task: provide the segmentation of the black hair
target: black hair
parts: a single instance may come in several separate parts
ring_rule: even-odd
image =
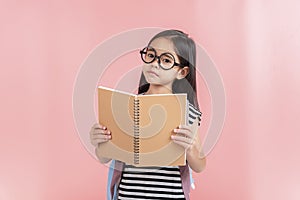
[[[189,101],[193,106],[199,110],[199,106],[197,98],[196,77],[196,46],[194,41],[185,33],[179,30],[175,30],[171,29],[172,30],[166,30],[161,32],[157,34],[149,41],[148,46],[150,45],[152,41],[158,38],[164,38],[168,39],[173,43],[174,49],[179,59],[179,63],[189,67],[189,72],[184,79],[177,80],[179,79],[174,80],[172,87],[172,93],[186,93]],[[141,75],[138,91],[138,94],[140,94],[148,91],[150,84],[146,80],[144,76],[143,71]]]

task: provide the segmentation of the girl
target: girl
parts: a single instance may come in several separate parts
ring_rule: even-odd
[[[167,30],[159,33],[153,37],[145,48],[139,52],[144,63],[139,85],[138,94],[154,94],[177,93],[187,93],[189,104],[189,125],[180,125],[174,129],[174,134],[170,138],[176,143],[186,149],[187,166],[169,167],[164,166],[152,167],[136,167],[128,165],[119,161],[113,161],[114,166],[110,186],[110,198],[119,200],[128,199],[184,199],[189,200],[190,182],[189,172],[190,168],[195,172],[200,173],[205,167],[206,163],[206,159],[202,157],[200,141],[197,133],[201,115],[198,104],[196,86],[196,72],[195,68],[196,60],[196,49],[194,41],[181,31],[177,30]],[[97,152],[98,146],[111,139],[111,133],[108,128],[100,124],[95,124],[91,129],[90,134],[91,142],[96,148],[95,152],[101,163],[107,163],[112,159],[100,157]]]

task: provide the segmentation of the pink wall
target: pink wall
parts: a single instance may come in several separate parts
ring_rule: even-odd
[[[95,199],[105,199],[106,176],[107,168],[98,163],[86,150],[76,132],[72,110],[72,95],[75,78],[81,64],[94,47],[112,35],[135,28],[150,27],[175,28],[185,30],[200,44],[204,47],[216,64],[223,79],[226,95],[226,122],[220,139],[207,159],[207,166],[204,172],[194,175],[197,188],[191,193],[192,199],[241,199],[245,200],[282,199],[295,200],[300,198],[299,186],[300,180],[299,138],[300,123],[296,121],[299,115],[300,81],[296,77],[299,73],[300,30],[299,1],[209,1],[165,1],[161,2],[137,1],[114,1],[105,2],[91,1],[29,1],[17,4],[11,1],[2,1],[0,8],[1,29],[0,34],[0,58],[1,62],[0,85],[1,96],[0,183],[0,199],[6,200]],[[202,109],[209,116],[210,109],[208,99],[203,94]],[[203,125],[209,124],[208,119]],[[206,90],[202,84],[201,89]]]

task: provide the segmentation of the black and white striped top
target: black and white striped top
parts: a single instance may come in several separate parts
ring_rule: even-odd
[[[122,174],[121,180],[119,186],[118,196],[118,200],[139,200],[146,199],[148,200],[153,199],[158,199],[163,200],[172,199],[185,200],[181,179],[179,167],[170,166],[156,167],[136,167],[129,165],[125,165],[124,170]],[[199,126],[200,124],[200,118],[202,113],[195,109],[193,105],[189,103],[189,115],[188,120],[190,125],[194,122],[197,117],[199,120]]]

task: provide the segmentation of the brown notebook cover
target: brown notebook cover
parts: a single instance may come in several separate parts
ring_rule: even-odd
[[[186,124],[187,114],[187,94],[167,94],[137,95],[116,90],[101,86],[98,86],[98,93],[99,123],[107,127],[112,133],[112,139],[109,141],[100,145],[98,152],[104,157],[119,160],[131,165],[140,166],[178,166],[186,164],[186,157],[184,148],[172,142],[170,138],[174,128],[181,124]]]

